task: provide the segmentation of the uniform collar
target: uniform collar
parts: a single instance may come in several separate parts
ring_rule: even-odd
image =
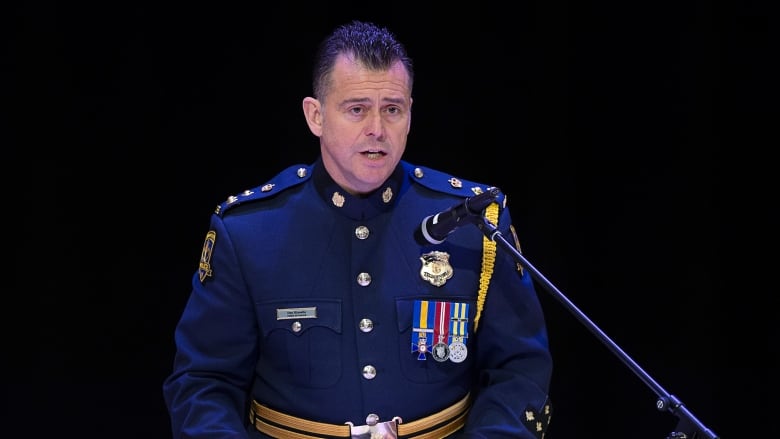
[[[336,184],[327,172],[320,157],[314,164],[312,168],[312,180],[318,193],[327,204],[353,220],[364,220],[372,218],[384,212],[391,210],[394,205],[399,194],[404,174],[403,168],[400,163],[388,179],[376,190],[367,195],[353,196]]]

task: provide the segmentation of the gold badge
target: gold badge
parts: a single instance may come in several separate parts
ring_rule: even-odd
[[[205,279],[205,278],[213,275],[210,263],[212,256],[213,248],[215,243],[216,235],[215,231],[212,230],[207,233],[203,247],[199,264],[199,278],[202,283]]]
[[[453,269],[449,262],[449,254],[445,252],[436,251],[421,255],[422,267],[420,273],[422,278],[437,287],[445,284],[447,280],[451,278],[453,274]]]

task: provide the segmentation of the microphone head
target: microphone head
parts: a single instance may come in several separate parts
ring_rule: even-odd
[[[478,215],[489,205],[496,199],[500,192],[500,190],[496,187],[490,187],[481,193],[469,198],[465,201],[465,205],[469,212],[473,214]]]
[[[477,224],[478,218],[482,216],[482,211],[493,202],[494,202],[500,192],[498,188],[494,187],[490,187],[481,193],[465,199],[460,203],[446,210],[427,217],[423,219],[419,227],[414,231],[414,238],[416,242],[422,245],[432,245],[442,244],[449,234],[462,225],[466,223],[472,223]]]

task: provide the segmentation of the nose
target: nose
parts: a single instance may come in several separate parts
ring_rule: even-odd
[[[375,111],[370,113],[369,117],[366,120],[366,135],[376,137],[378,140],[382,140],[384,133],[384,120],[383,122],[381,111]]]

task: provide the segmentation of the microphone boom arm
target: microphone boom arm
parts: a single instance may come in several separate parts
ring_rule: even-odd
[[[678,417],[677,431],[672,432],[666,439],[721,439],[717,435],[700,422],[677,397],[669,393],[660,385],[591,320],[516,249],[488,219],[482,216],[482,221],[473,222],[489,240],[496,242],[499,246],[513,255],[514,259],[530,272],[532,276],[568,310],[614,354],[628,367],[649,387],[653,390],[658,397],[656,401],[656,408],[660,411],[667,411]]]

